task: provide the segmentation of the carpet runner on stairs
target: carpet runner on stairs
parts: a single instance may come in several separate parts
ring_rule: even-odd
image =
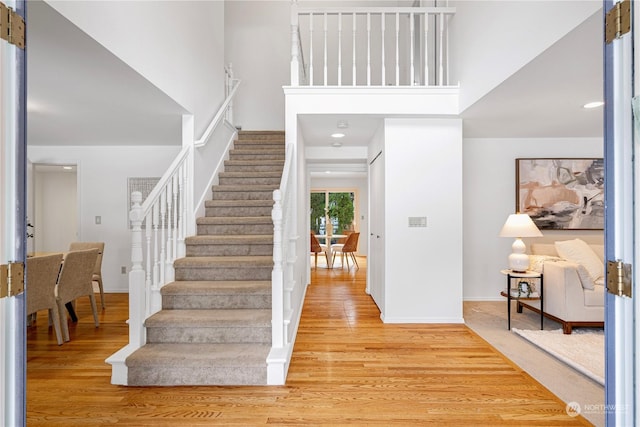
[[[279,187],[284,161],[284,132],[241,131],[219,177],[219,184],[212,187],[212,199],[205,202],[205,217],[197,219],[197,235],[186,238],[186,257],[174,261],[175,281],[162,287],[162,310],[146,319],[147,344],[127,358],[128,384],[133,386],[156,385],[265,385],[267,381],[266,359],[271,347],[271,272],[273,268],[273,224],[271,217],[273,191]]]

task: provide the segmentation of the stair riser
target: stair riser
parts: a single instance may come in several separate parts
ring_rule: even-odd
[[[214,206],[205,208],[205,215],[208,217],[236,217],[259,216],[265,216],[270,217],[273,209],[273,206],[255,207],[248,207],[240,206],[226,207]],[[257,234],[265,234],[263,233],[254,233]]]
[[[224,367],[218,368],[214,366],[206,367],[180,367],[175,365],[169,366],[162,365],[162,366],[132,367],[128,368],[128,376],[127,380],[129,386],[159,386],[200,385],[204,386],[211,385],[266,385],[267,381],[266,363],[264,367]]]
[[[162,305],[163,309],[178,309],[182,310],[191,309],[267,309],[271,308],[271,295],[164,295],[162,298]]]
[[[236,327],[231,326],[209,327],[180,327],[177,325],[165,327],[147,327],[147,343],[262,343],[269,344],[271,341],[271,328],[262,326]]]
[[[273,224],[236,225],[215,225],[197,225],[197,235],[253,235],[257,234],[262,235],[273,235]],[[229,217],[233,215],[225,215]],[[238,216],[245,216],[243,215],[235,215]]]
[[[276,185],[280,184],[281,178],[279,177],[220,177],[219,180],[220,185]]]
[[[225,165],[224,170],[228,172],[276,172],[281,174],[283,169],[282,165],[267,164],[265,165]]]
[[[237,136],[239,141],[251,141],[249,140],[258,141],[279,141],[284,143],[285,139],[285,135],[282,133],[241,133]]]
[[[219,187],[214,187],[212,194],[212,200],[273,200],[273,190],[261,191],[224,191],[224,189]]]
[[[217,267],[193,268],[177,266],[175,269],[175,281],[203,281],[226,280],[271,280],[272,267],[264,267],[248,268],[244,266],[239,268],[227,267]]]
[[[235,245],[223,244],[205,244],[191,245],[187,244],[186,249],[186,256],[252,256],[273,255],[273,244],[248,244],[244,245],[240,244]]]

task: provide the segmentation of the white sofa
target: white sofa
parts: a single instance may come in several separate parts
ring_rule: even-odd
[[[581,268],[578,263],[561,258],[557,250],[556,245],[552,244],[531,244],[531,270],[542,271],[544,281],[544,315],[561,323],[565,334],[570,334],[573,327],[604,327],[604,313],[605,285],[603,276],[591,282],[583,265]],[[602,271],[604,276],[604,246],[590,244],[589,246],[598,257],[602,265]],[[522,311],[522,306],[539,311],[539,301],[518,301],[518,312]]]

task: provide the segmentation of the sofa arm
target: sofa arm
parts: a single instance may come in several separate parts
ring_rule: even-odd
[[[577,264],[565,260],[554,262],[545,262],[543,272],[544,276],[544,311],[560,319],[569,321],[579,319],[584,309],[584,291],[577,270]]]

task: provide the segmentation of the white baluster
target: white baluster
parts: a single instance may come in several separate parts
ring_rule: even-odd
[[[155,289],[159,289],[161,287],[165,284],[165,270],[164,266],[166,261],[166,244],[165,240],[166,236],[166,224],[165,220],[166,216],[166,189],[160,193],[160,226],[161,230],[160,245],[160,256],[159,260],[160,270],[160,280],[155,285]]]
[[[232,63],[229,63],[228,68],[227,94],[230,94],[235,84],[234,76],[233,67]],[[234,104],[233,97],[229,103],[225,114],[226,118],[229,123],[233,125],[234,121],[233,116],[233,102]]]
[[[285,342],[284,333],[284,297],[283,292],[284,284],[282,266],[282,220],[283,216],[282,209],[282,196],[280,190],[274,190],[273,194],[274,204],[272,211],[272,218],[274,226],[274,246],[273,253],[274,267],[272,273],[272,323],[274,326],[272,329],[272,347],[283,347]]]
[[[371,18],[370,13],[367,13],[367,69],[367,86],[371,86]]]
[[[327,86],[328,76],[327,45],[327,37],[328,33],[327,24],[327,13],[324,13],[324,37],[323,46],[324,76],[324,86]]]
[[[410,12],[410,80],[409,85],[415,85],[415,81],[414,79],[415,75],[414,70],[414,43],[415,31],[414,14]]]
[[[341,11],[338,15],[338,78],[337,82],[338,86],[342,86],[342,47],[341,49],[342,43],[342,15]]]
[[[396,24],[395,22],[396,28],[395,27],[396,33],[396,40],[395,38],[396,44],[395,66],[396,78],[396,86],[399,86],[399,81],[400,83],[399,77],[400,73],[399,62],[399,30],[400,32],[399,25],[399,13],[396,12],[395,16],[396,18]]]
[[[153,244],[154,248],[153,255],[153,280],[152,287],[157,287],[160,279],[160,275],[159,273],[160,269],[159,250],[159,233],[158,229],[159,225],[159,210],[158,201],[156,201],[153,206]]]
[[[186,228],[185,223],[187,212],[187,196],[184,183],[185,183],[187,172],[186,167],[184,164],[179,171],[179,186],[180,204],[179,227],[179,233],[177,255],[175,255],[179,258],[184,257],[186,253],[185,245],[184,240],[186,236]]]
[[[296,3],[291,5],[291,51],[290,74],[291,86],[299,86],[300,67],[299,54],[300,50],[298,33],[299,25],[299,16]]]
[[[426,12],[424,15],[424,83],[425,87],[429,85],[429,68],[428,61],[429,63],[428,46],[428,36],[429,26],[428,24],[429,20],[429,16]]]
[[[313,66],[314,62],[313,57],[313,13],[309,13],[309,41],[310,45],[309,52],[310,52],[309,59],[309,72],[310,86],[314,86],[314,75]]]
[[[385,13],[381,13],[381,48],[382,46],[381,53],[381,71],[382,75],[381,82],[382,86],[386,86],[386,81],[385,58],[385,35],[386,17]]]
[[[152,285],[152,261],[151,250],[152,228],[153,228],[152,221],[152,216],[150,211],[145,218],[144,224],[145,224],[146,253],[146,278],[145,285],[146,289],[150,289]]]
[[[450,81],[449,76],[449,21],[451,17],[450,15],[447,15],[446,19],[445,40],[446,44],[445,53],[445,73],[446,79],[445,84],[448,85]]]
[[[132,205],[129,216],[132,226],[131,257],[132,266],[129,276],[129,338],[130,344],[139,348],[146,342],[145,330],[143,325],[146,301],[145,300],[145,274],[142,268],[143,257],[142,244],[142,234],[141,227],[143,214],[141,206],[142,196],[141,192],[133,192],[131,195]]]
[[[444,14],[440,13],[440,24],[439,31],[440,35],[439,44],[439,85],[442,86],[443,84],[444,73],[443,68],[443,49],[444,27]]]
[[[178,215],[179,213],[179,186],[180,170],[178,170],[176,176],[175,174],[172,180],[173,204],[173,225],[172,223],[173,236],[172,261],[178,258],[178,249],[179,227]]]
[[[352,41],[353,46],[352,50],[353,54],[352,67],[352,85],[355,86],[357,85],[356,70],[356,38],[357,30],[356,15],[355,11],[352,15],[353,19],[353,27],[352,32],[353,30]]]

